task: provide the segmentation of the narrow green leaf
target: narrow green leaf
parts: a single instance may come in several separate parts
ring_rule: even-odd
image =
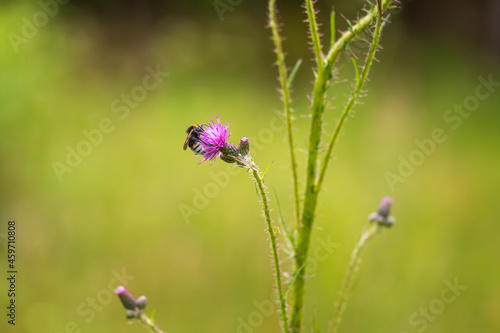
[[[299,275],[299,274],[303,269],[306,266],[307,262],[306,262],[292,274],[292,278],[285,293],[285,297],[288,298],[289,293],[291,290],[294,283]]]
[[[264,171],[262,174],[262,179],[264,179],[267,172],[271,166],[274,162],[273,160]]]
[[[356,87],[359,86],[360,81],[360,77],[359,70],[358,66],[354,57],[351,57],[351,59],[353,63],[355,69],[356,81]]]
[[[156,311],[155,309],[154,309],[151,314],[150,319],[151,320],[151,324],[154,325],[154,318]]]
[[[293,258],[294,254],[293,250],[289,250],[287,247],[283,247],[282,249],[288,257]],[[285,273],[283,273],[284,276],[289,277],[289,275]]]
[[[349,30],[354,36],[357,40],[358,38],[358,37],[356,33],[356,31],[351,21],[348,19],[344,17],[347,24],[348,24]]]
[[[283,214],[278,196],[276,192],[275,193],[275,197],[277,204],[279,221],[282,226],[286,236],[286,238],[293,252],[292,255],[294,255],[295,243],[293,236],[286,224],[285,221]]]
[[[291,86],[295,76],[302,62],[302,59],[298,59],[298,61],[297,61],[289,75],[287,83],[287,87],[290,88]]]
[[[331,46],[332,48],[335,43],[336,39],[336,35],[335,18],[335,11],[333,5],[330,17],[330,21],[331,37]]]

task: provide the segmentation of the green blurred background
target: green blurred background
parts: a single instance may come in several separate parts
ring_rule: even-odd
[[[291,179],[284,130],[276,113],[281,110],[275,61],[266,21],[266,1],[221,1],[230,8],[220,15],[212,0],[179,2],[129,1],[75,1],[50,7],[55,2],[5,1],[0,5],[0,47],[1,269],[1,331],[34,332],[146,332],[146,328],[126,324],[123,308],[112,291],[119,283],[113,277],[123,270],[129,278],[121,282],[135,295],[148,295],[148,312],[157,308],[157,323],[168,332],[278,332],[278,315],[267,312],[274,283],[265,228],[253,183],[244,172],[221,162],[199,164],[191,152],[182,150],[186,128],[193,123],[203,123],[216,114],[230,123],[234,144],[244,135],[250,138],[255,159],[263,169],[273,162],[265,178],[271,194],[278,193],[287,219],[292,224]],[[344,128],[320,198],[311,261],[314,267],[307,290],[305,329],[311,332],[313,317],[326,333],[350,252],[382,196],[392,196],[397,226],[378,235],[368,248],[341,326],[341,332],[500,332],[499,219],[499,129],[500,86],[495,88],[454,130],[443,118],[454,105],[472,101],[481,76],[499,82],[500,18],[498,1],[416,1],[403,1],[402,10],[394,14],[384,32],[381,50],[367,86],[368,94]],[[294,103],[301,176],[305,170],[308,102],[313,76],[301,1],[278,1],[289,67],[300,58],[304,61],[295,81]],[[11,219],[17,221],[18,235],[17,326],[6,325],[6,222]],[[442,128],[448,140],[437,146],[407,178],[391,187],[386,179],[386,172],[398,173],[400,159],[418,155],[415,140],[428,139],[435,128]],[[351,84],[341,81],[330,90],[332,108],[326,112],[325,138],[332,131]],[[169,73],[162,82],[125,111],[121,96],[139,93],[150,68]],[[58,177],[53,162],[66,164],[68,149],[87,149],[88,154]],[[353,20],[363,1],[333,1],[336,11]],[[440,301],[447,282],[455,282],[468,287],[449,305]],[[84,131],[96,130],[106,118],[113,128],[88,147]],[[320,16],[327,44],[330,1],[319,1]],[[353,78],[351,61],[343,54],[339,63],[340,79]],[[355,52],[361,60],[367,45],[357,41]],[[419,311],[430,306],[436,316],[425,318]],[[328,256],[322,246],[326,241],[334,244]],[[340,30],[347,24],[337,16]]]

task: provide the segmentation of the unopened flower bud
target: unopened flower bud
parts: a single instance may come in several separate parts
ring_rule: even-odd
[[[380,214],[373,212],[375,213],[371,213],[369,216],[369,221],[372,222],[378,221],[380,216],[378,215]]]
[[[141,310],[145,308],[147,303],[147,299],[146,296],[140,296],[136,301],[136,307]]]
[[[115,292],[117,294],[121,301],[124,307],[129,310],[134,310],[136,307],[136,301],[134,297],[130,294],[126,288],[122,286],[118,286]]]
[[[230,156],[223,155],[225,154],[220,154],[219,156],[221,160],[227,163],[235,163],[236,161],[237,160],[233,157],[229,155]]]
[[[389,216],[392,204],[392,199],[388,197],[384,197],[379,205],[377,213],[382,217],[384,218],[388,218]]]
[[[137,317],[139,313],[139,311],[135,310],[126,310],[125,315],[127,319],[132,319]]]
[[[375,222],[379,224],[387,227],[391,227],[395,222],[395,219],[391,216],[389,216],[392,204],[392,199],[388,197],[384,197],[381,202],[376,213],[372,213],[369,215],[369,219],[371,222]]]
[[[250,151],[250,147],[248,138],[244,137],[240,140],[239,149],[239,151],[242,156],[247,156]]]
[[[220,159],[228,163],[235,163],[236,161],[235,157],[239,156],[239,151],[237,147],[234,145],[230,143],[229,143],[220,149],[220,156],[219,154]]]
[[[392,227],[396,221],[395,220],[392,216],[391,216],[386,219],[381,220],[380,219],[379,224],[383,225],[387,227]]]

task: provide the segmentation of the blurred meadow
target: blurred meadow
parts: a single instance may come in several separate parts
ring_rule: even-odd
[[[263,170],[272,163],[266,175],[275,221],[277,217],[275,194],[279,196],[288,224],[293,224],[292,182],[278,87],[265,1],[221,1],[231,8],[221,13],[211,1],[163,2],[147,1],[72,1],[68,3],[4,0],[0,5],[0,153],[1,162],[0,221],[0,284],[1,332],[45,333],[102,332],[146,332],[147,328],[127,324],[122,307],[112,289],[121,283],[136,296],[148,296],[147,314],[156,308],[156,321],[166,332],[279,332],[279,324],[272,296],[274,279],[264,222],[252,181],[245,171],[220,162],[199,164],[191,151],[182,151],[187,126],[218,116],[233,130],[230,141],[236,144],[243,135],[249,137],[254,158]],[[344,128],[320,198],[311,254],[311,277],[306,293],[305,331],[311,332],[314,317],[322,331],[326,333],[352,248],[384,195],[392,197],[396,225],[376,236],[365,252],[359,274],[340,327],[340,332],[500,332],[500,215],[499,194],[500,10],[497,1],[422,1],[402,1],[402,8],[384,29],[381,49],[366,86],[368,93]],[[313,74],[301,1],[278,1],[288,67],[303,58],[293,89],[301,178],[304,181],[310,91]],[[17,325],[7,325],[6,234],[9,219],[17,222]],[[331,107],[326,114],[325,141],[335,126],[353,78],[352,62],[343,54],[338,64],[340,81],[330,89]],[[337,13],[354,20],[364,1],[333,1]],[[318,1],[325,45],[329,43],[328,22],[332,1]],[[445,291],[450,283],[467,287],[453,294]],[[357,53],[361,62],[367,45],[359,41]],[[345,31],[347,24],[337,15],[338,28]],[[442,141],[430,141],[436,128]],[[462,113],[449,110],[464,104]]]

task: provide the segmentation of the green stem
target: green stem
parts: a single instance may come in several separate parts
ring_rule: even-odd
[[[142,323],[150,328],[153,332],[160,333],[166,333],[166,332],[161,330],[156,324],[154,324],[153,320],[144,314],[141,314],[139,318]]]
[[[362,235],[354,249],[352,253],[351,257],[345,278],[340,292],[338,301],[335,309],[332,326],[329,333],[336,333],[340,320],[341,314],[345,308],[347,296],[351,288],[357,271],[359,267],[360,258],[362,251],[365,247],[370,239],[374,236],[377,231],[379,226],[377,222],[372,222],[369,227]]]
[[[332,8],[330,15],[330,31],[331,37],[330,35],[331,43],[330,47],[333,47],[334,43],[335,43],[336,35],[335,15],[335,11],[333,5]]]
[[[373,10],[369,12],[354,25],[353,24],[352,28],[344,32],[340,38],[335,42],[333,46],[329,51],[326,57],[326,66],[331,65],[335,62],[339,54],[350,41],[364,31],[372,21],[375,17],[379,11],[377,10]],[[385,12],[393,0],[381,0],[382,13]]]
[[[264,214],[271,243],[272,252],[275,271],[276,282],[277,286],[277,291],[279,298],[282,323],[284,332],[289,332],[287,312],[285,298],[282,289],[281,274],[278,255],[277,238],[273,228],[268,201],[267,193],[261,176],[256,165],[252,163],[253,164],[251,168],[253,178],[256,183],[260,193],[261,197],[261,202]]]
[[[308,156],[305,195],[301,221],[298,227],[298,238],[296,243],[295,256],[295,272],[297,275],[292,295],[292,316],[291,320],[292,332],[299,333],[301,329],[302,319],[302,309],[304,301],[304,293],[306,266],[305,268],[310,241],[310,237],[315,211],[317,195],[315,189],[315,180],[319,146],[321,137],[322,115],[324,108],[324,98],[322,76],[324,72],[320,71],[317,74],[313,99],[311,127],[310,128],[309,152]]]
[[[297,333],[301,331],[305,287],[306,265],[307,257],[310,244],[310,240],[316,209],[320,182],[316,183],[318,158],[322,129],[322,117],[325,106],[325,94],[328,87],[333,65],[344,46],[356,36],[367,28],[375,16],[377,10],[373,10],[360,20],[349,30],[343,33],[341,37],[335,42],[328,53],[323,67],[318,67],[315,80],[311,110],[311,120],[308,151],[306,182],[304,197],[304,205],[302,211],[301,223],[299,224],[297,245],[295,251],[295,273],[297,276],[291,297],[292,301],[292,313],[291,322],[292,332]],[[392,0],[382,0],[382,12],[386,9]],[[322,170],[323,176],[320,175],[322,181],[324,174]],[[321,168],[326,170],[326,167]]]
[[[275,0],[269,0],[269,9],[270,27],[272,31],[272,37],[274,44],[277,57],[277,63],[279,70],[279,78],[281,87],[281,91],[287,126],[287,137],[290,154],[293,183],[296,218],[296,222],[298,225],[300,218],[300,201],[298,177],[296,157],[295,156],[295,147],[292,128],[291,101],[290,88],[288,82],[288,74],[286,69],[285,58],[281,42],[281,38],[279,34],[279,29],[276,12]]]
[[[306,12],[307,12],[310,31],[313,47],[315,54],[318,69],[323,67],[323,57],[321,49],[321,43],[318,30],[318,26],[316,20],[316,13],[314,9],[313,0],[306,0]]]
[[[369,71],[373,62],[376,50],[378,49],[382,25],[382,4],[380,0],[377,0],[377,20],[369,52],[366,59],[361,76],[356,78],[356,85],[344,109],[333,133],[330,138],[329,145],[325,155],[324,156],[320,173],[317,183],[317,191],[320,191],[326,172],[330,160],[331,154],[345,121],[352,110],[362,90],[362,88],[367,79]]]

